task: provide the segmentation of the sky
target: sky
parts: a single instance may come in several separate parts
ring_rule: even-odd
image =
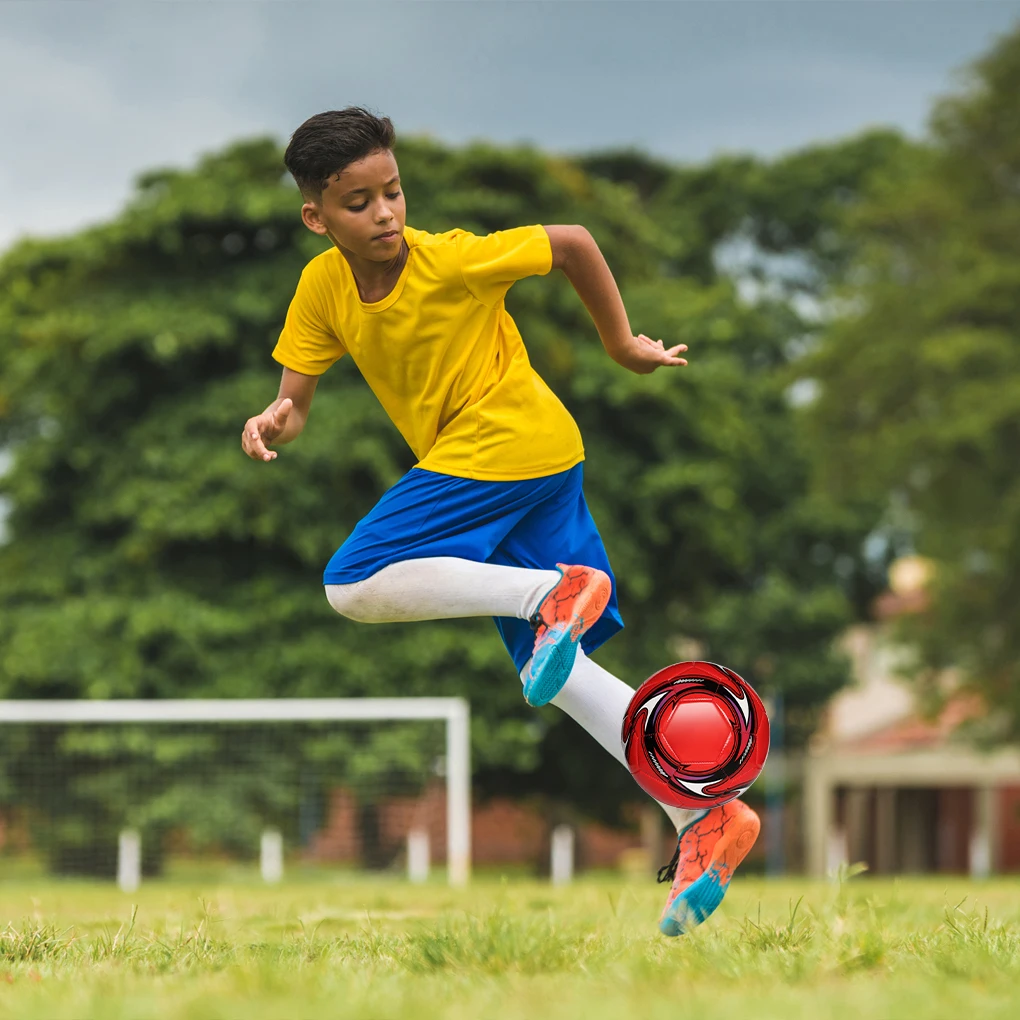
[[[0,0],[0,249],[22,234],[62,234],[113,215],[130,194],[135,175],[154,166],[182,165],[239,137],[269,134],[282,140],[311,113],[357,102],[390,115],[401,134],[426,133],[455,144],[474,139],[533,143],[565,153],[634,146],[673,160],[698,161],[720,152],[749,151],[767,156],[883,123],[920,135],[933,99],[961,83],[954,74],[1020,21],[1020,0],[800,0],[709,0],[686,2],[507,0],[372,2],[67,2]]]

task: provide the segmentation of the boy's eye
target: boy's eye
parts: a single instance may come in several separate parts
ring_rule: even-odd
[[[350,205],[347,207],[349,211],[358,212],[365,210],[368,206],[369,202],[366,200],[358,205]],[[401,193],[399,189],[397,191],[390,193],[386,193],[386,197],[391,200],[395,200]]]

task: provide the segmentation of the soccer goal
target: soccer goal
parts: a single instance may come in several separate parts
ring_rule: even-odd
[[[466,884],[471,867],[469,705],[463,698],[329,698],[325,699],[235,699],[68,701],[0,701],[0,858],[15,866],[56,874],[114,878],[129,890],[145,875],[168,874],[174,862],[215,862],[238,870],[259,863],[263,880],[282,878],[284,860],[297,866],[405,870],[412,880],[424,880],[432,861],[445,860],[449,883]]]

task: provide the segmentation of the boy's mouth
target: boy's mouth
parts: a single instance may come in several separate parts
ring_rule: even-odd
[[[400,231],[392,230],[373,237],[373,240],[380,241],[387,241],[392,240],[400,236]]]

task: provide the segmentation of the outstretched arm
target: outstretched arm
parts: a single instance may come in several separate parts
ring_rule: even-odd
[[[688,349],[682,344],[666,349],[661,341],[654,341],[643,335],[634,336],[615,280],[595,240],[584,227],[573,225],[549,225],[544,228],[549,236],[552,249],[553,267],[562,270],[577,292],[592,318],[607,352],[617,363],[639,374],[647,374],[662,366],[683,366],[688,363],[679,354]]]
[[[242,436],[242,449],[253,460],[270,461],[277,458],[277,453],[266,448],[268,444],[281,445],[290,442],[300,434],[304,427],[319,377],[305,375],[284,367],[278,397],[262,413],[249,419],[245,424]]]

